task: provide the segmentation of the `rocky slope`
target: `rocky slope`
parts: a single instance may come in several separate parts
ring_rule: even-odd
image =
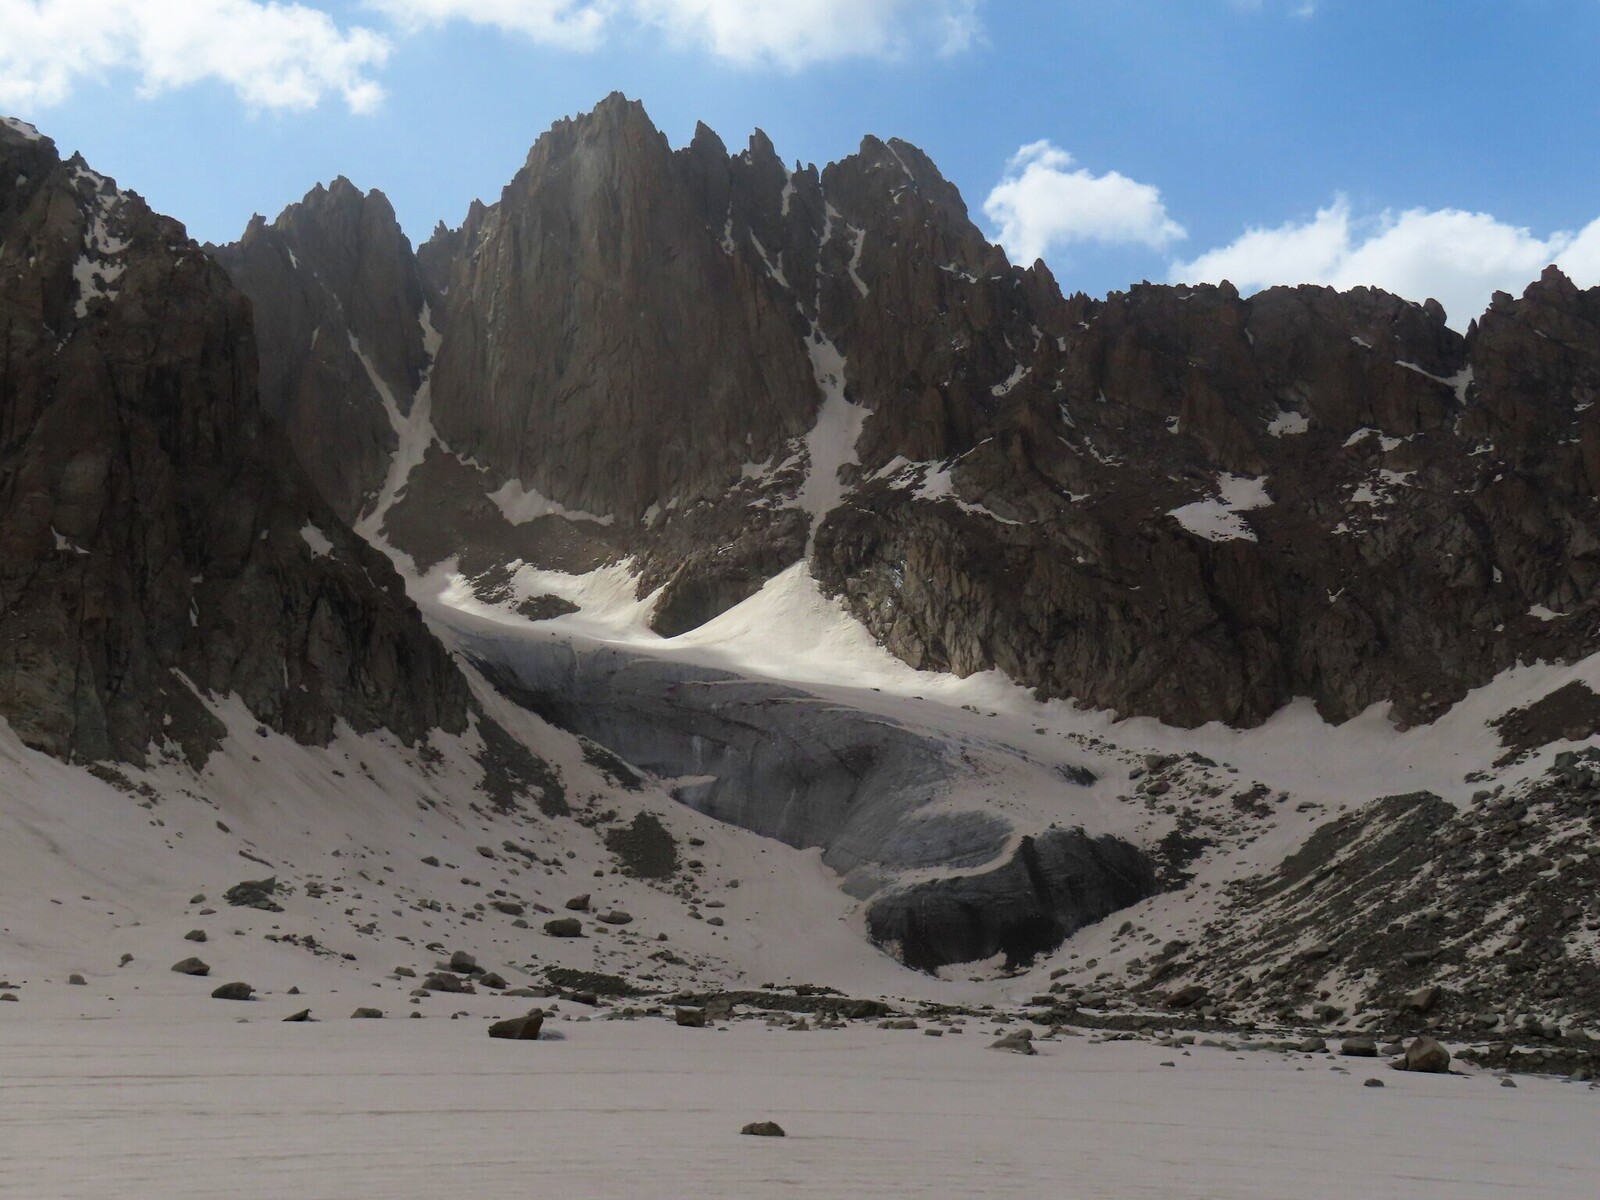
[[[341,722],[359,731],[386,729],[410,743],[437,729],[461,732],[469,720],[467,687],[440,644],[427,632],[390,562],[353,535],[309,485],[286,440],[261,414],[257,391],[257,351],[248,301],[178,225],[75,158],[62,162],[52,142],[17,122],[0,123],[0,712],[26,744],[63,758],[144,760],[151,752],[178,750],[202,763],[224,732],[206,701],[237,695],[263,725],[323,744]]]

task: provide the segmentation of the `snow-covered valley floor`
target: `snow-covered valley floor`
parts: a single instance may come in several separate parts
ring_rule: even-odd
[[[95,1019],[96,999],[74,989],[81,1001],[0,1013],[0,1194],[10,1197],[294,1197],[298,1200],[459,1196],[645,1198],[1062,1196],[1080,1200],[1473,1200],[1510,1197],[1592,1200],[1600,1170],[1600,1091],[1529,1078],[1513,1091],[1488,1074],[1459,1077],[1392,1073],[1378,1064],[1197,1048],[1188,1054],[1144,1043],[1060,1039],[1029,1059],[987,1049],[993,1027],[972,1023],[962,1036],[866,1028],[798,1033],[737,1021],[727,1031],[679,1028],[665,1020],[553,1022],[539,1043],[490,1041],[480,1013],[518,1011],[512,1002],[467,998],[468,1019],[352,1021],[336,1010],[325,1023],[280,1024],[294,999],[276,997],[247,1006],[167,998],[136,1004],[119,1019]],[[768,1118],[784,1126],[785,1140],[739,1136],[741,1126]],[[1363,1086],[1370,1075],[1384,1076],[1384,1090]]]

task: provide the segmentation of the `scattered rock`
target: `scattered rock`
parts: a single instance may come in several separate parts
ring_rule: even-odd
[[[583,936],[583,929],[581,921],[575,917],[553,919],[545,923],[544,930],[547,935],[560,938],[575,938]]]
[[[591,895],[587,893],[570,898],[565,904],[565,908],[570,911],[583,912],[588,912],[590,907]]]
[[[279,891],[276,876],[264,880],[254,881],[242,881],[226,891],[223,899],[233,907],[248,907],[264,911],[278,913],[285,910],[271,898]]]
[[[614,926],[624,926],[630,924],[634,919],[629,913],[619,910],[612,910],[597,918],[603,923]]]
[[[284,1023],[303,1023],[311,1021],[311,1010],[307,1008],[282,1019]]]
[[[384,1015],[383,1011],[375,1008],[367,1007],[357,1007],[351,1015],[351,1019],[382,1019]]]
[[[73,974],[69,976],[68,983],[71,986],[87,986],[86,980],[84,976],[80,974]]]
[[[208,939],[207,933],[202,929],[194,929],[184,935],[184,939],[196,943],[205,943]]]
[[[741,1129],[741,1135],[764,1137],[785,1137],[786,1133],[777,1123],[769,1121],[749,1123]]]
[[[1340,1053],[1345,1056],[1354,1057],[1367,1057],[1374,1058],[1378,1056],[1378,1048],[1375,1039],[1369,1037],[1359,1036],[1345,1039],[1341,1044]]]
[[[212,998],[233,1001],[250,1001],[253,997],[254,988],[247,983],[239,982],[232,982],[218,986],[211,994]]]
[[[200,959],[195,957],[190,957],[175,963],[171,968],[172,972],[199,977],[207,976],[210,970],[210,966]]]
[[[696,1028],[704,1028],[707,1023],[707,1014],[704,1009],[686,1008],[676,1008],[674,1015],[676,1024],[683,1027]]]
[[[1369,1088],[1383,1088],[1385,1085],[1382,1080],[1375,1078],[1369,1078],[1364,1081],[1363,1086]]]

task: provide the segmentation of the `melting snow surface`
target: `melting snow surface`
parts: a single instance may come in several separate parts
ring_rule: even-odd
[[[1244,540],[1257,541],[1256,534],[1240,514],[1270,506],[1272,502],[1266,491],[1266,479],[1220,474],[1217,481],[1218,496],[1185,505],[1169,512],[1188,532],[1212,541]]]

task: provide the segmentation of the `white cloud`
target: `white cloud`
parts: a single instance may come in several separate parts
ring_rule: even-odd
[[[1544,239],[1486,214],[1451,209],[1387,212],[1367,221],[1354,220],[1348,202],[1342,197],[1307,221],[1266,229],[1251,229],[1231,244],[1172,267],[1173,281],[1214,282],[1227,279],[1246,292],[1278,284],[1318,283],[1342,289],[1372,285],[1416,301],[1431,297],[1443,304],[1454,327],[1461,328],[1483,312],[1496,289],[1518,293],[1548,265],[1556,262],[1582,287],[1600,282],[1600,219],[1578,233],[1557,232]]]
[[[387,61],[392,38],[364,27],[341,27],[320,4],[287,0],[0,0],[0,107],[26,113],[63,102],[80,82],[131,70],[145,96],[206,81],[223,82],[254,108],[309,109],[333,94],[358,113],[374,109],[384,94],[371,75]],[[896,57],[919,51],[953,53],[968,49],[982,34],[977,12],[985,0],[363,0],[363,7],[391,22],[400,37],[460,20],[570,51],[593,50],[621,27],[641,28],[739,65],[799,69],[819,62],[856,57]]]
[[[540,42],[570,49],[587,49],[599,44],[618,23],[629,22],[662,32],[677,44],[704,48],[716,57],[745,67],[771,64],[792,71],[823,61],[857,57],[893,57],[925,47],[949,54],[968,48],[979,34],[977,11],[982,0],[367,0],[368,7],[381,11],[407,28],[459,20],[523,35]]]
[[[771,62],[791,71],[820,61],[856,57],[894,57],[925,45],[949,53],[967,48],[976,33],[976,0],[630,0],[636,15],[682,42],[705,45],[716,56],[748,66]]]
[[[1137,182],[1115,172],[1097,176],[1082,168],[1074,169],[1072,156],[1045,140],[1023,147],[1009,162],[1006,174],[984,203],[984,213],[999,226],[998,239],[1016,263],[1031,263],[1056,247],[1086,241],[1108,244],[1133,244],[1162,249],[1186,236],[1185,230],[1168,216],[1158,188]]]
[[[341,29],[327,13],[303,4],[229,0],[0,0],[0,107],[29,111],[63,102],[82,78],[98,79],[115,70],[131,70],[139,77],[141,93],[149,95],[207,80],[221,81],[253,107],[307,109],[335,93],[354,111],[368,111],[382,99],[382,91],[368,73],[385,62],[391,48],[385,38],[365,28]]]
[[[609,20],[619,6],[620,0],[366,0],[366,7],[383,13],[409,32],[458,20],[524,36],[541,43],[569,50],[590,50],[602,41]]]

